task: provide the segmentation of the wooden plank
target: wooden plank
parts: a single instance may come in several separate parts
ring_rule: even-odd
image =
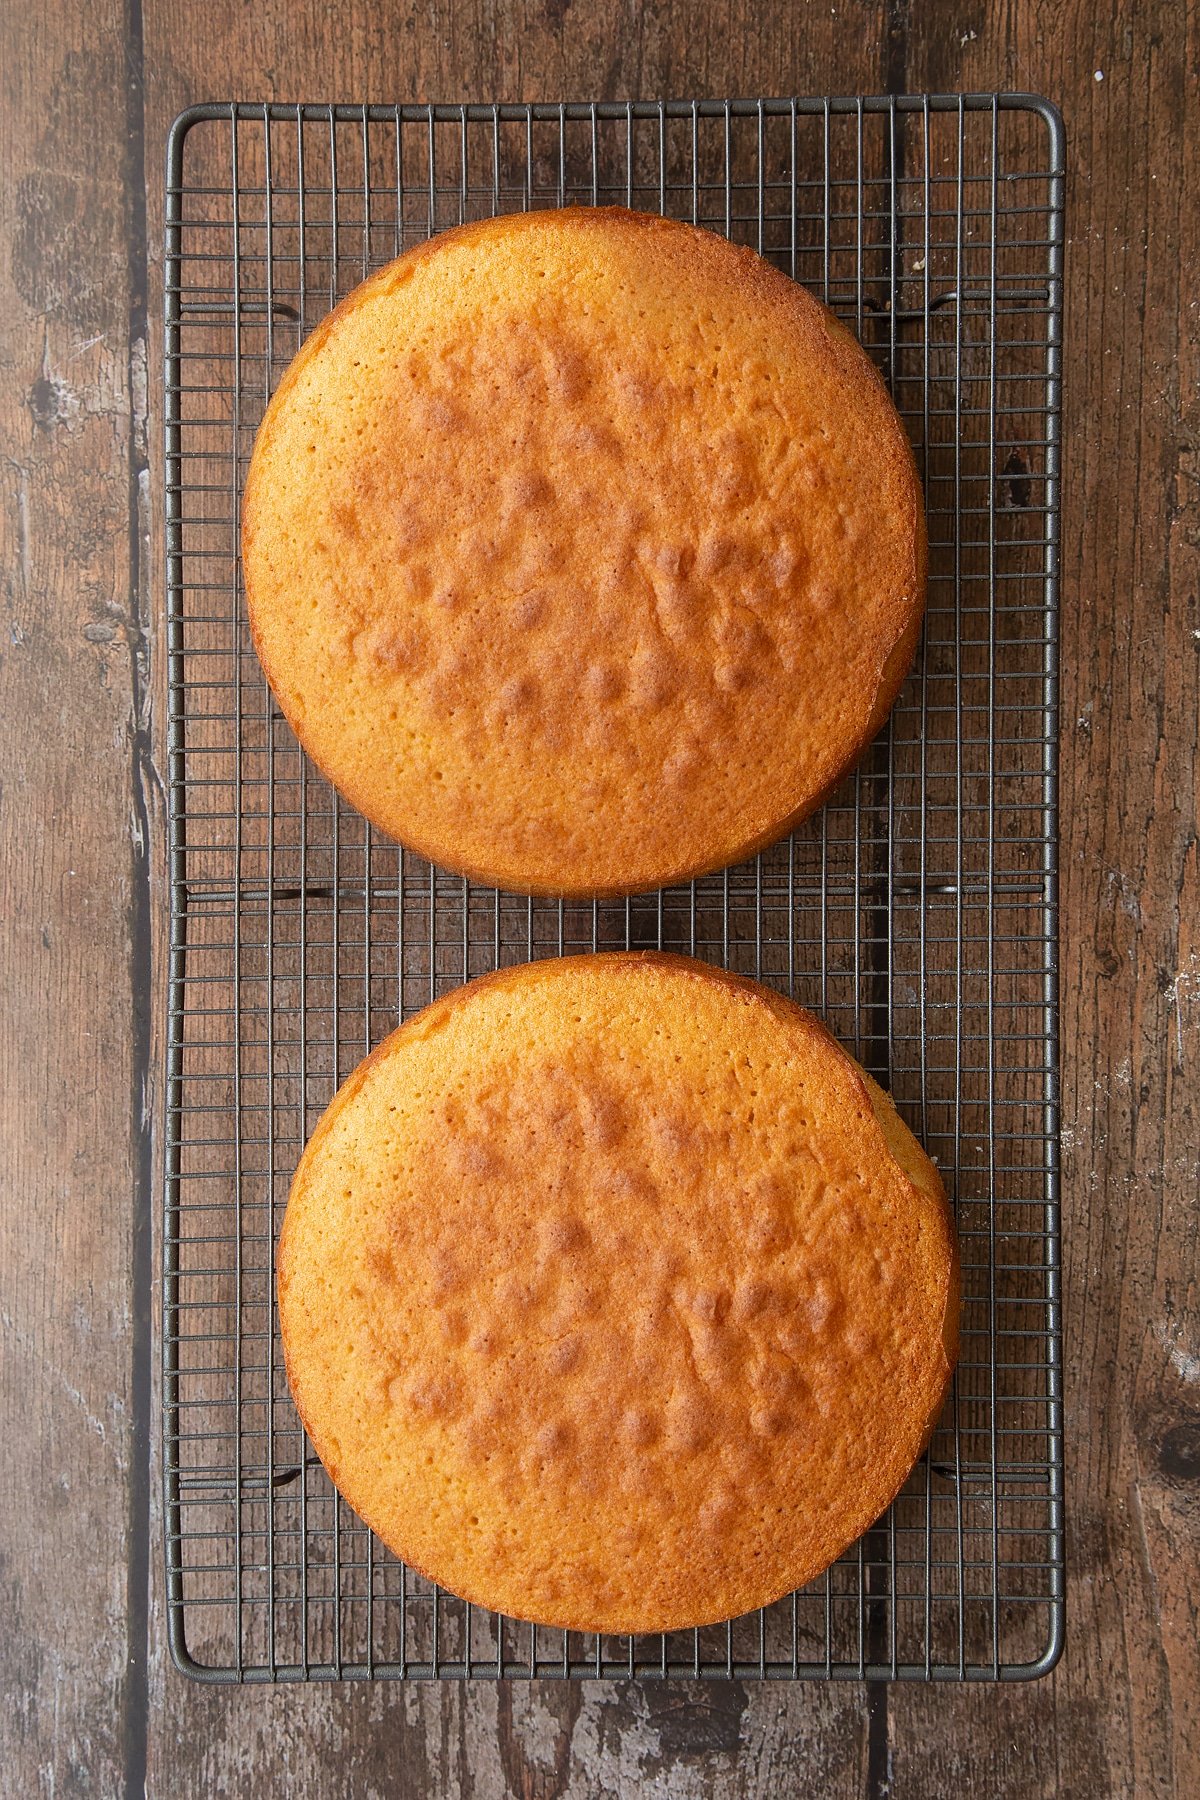
[[[304,1743],[307,1790],[428,1795],[525,1796],[623,1794],[652,1779],[663,1791],[726,1795],[793,1792],[810,1781],[831,1797],[863,1792],[869,1753],[868,1712],[861,1687],[720,1684],[664,1690],[629,1684],[397,1687],[223,1691],[197,1689],[165,1664],[162,1594],[155,1587],[149,1792],[166,1795],[255,1792],[276,1765],[281,1745]],[[858,4],[823,16],[787,6],[733,0],[719,12],[698,0],[663,13],[639,9],[608,15],[581,5],[448,5],[433,27],[422,10],[392,18],[386,31],[365,9],[347,5],[321,17],[220,3],[198,10],[156,0],[146,10],[147,135],[153,171],[171,116],[190,101],[232,95],[282,99],[610,97],[877,89],[882,79],[882,7]],[[151,185],[151,247],[157,260],[162,203]]]
[[[1067,1654],[1052,1679],[1022,1693],[895,1691],[889,1704],[895,1796],[964,1790],[1017,1794],[1162,1795],[1200,1792],[1200,1638],[1197,1631],[1200,1327],[1197,1315],[1198,1060],[1197,865],[1197,551],[1194,524],[1200,325],[1191,277],[1200,253],[1193,178],[1200,127],[1195,84],[1197,10],[1165,4],[1112,9],[1066,4],[1054,14],[993,4],[963,26],[955,8],[913,9],[904,55],[910,88],[1030,88],[1056,97],[1066,114],[1070,168],[1062,622],[1062,966],[1068,1577]]]
[[[144,960],[146,813],[133,772],[143,749],[145,648],[130,507],[144,436],[144,338],[131,356],[130,196],[124,16],[113,0],[85,8],[6,8],[0,26],[0,367],[0,474],[4,601],[0,694],[4,803],[0,815],[0,986],[8,1014],[0,1042],[0,1096],[5,1144],[0,1211],[0,1408],[6,1421],[0,1492],[4,1531],[0,1644],[0,1759],[6,1791],[22,1795],[122,1791],[130,1751],[144,1736],[144,1501],[148,1393],[135,1394],[130,1348],[147,1337],[135,1319],[133,1204],[142,1142],[134,1074],[145,1049],[133,1027],[132,984]]]

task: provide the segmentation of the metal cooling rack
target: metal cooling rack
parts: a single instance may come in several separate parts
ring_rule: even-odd
[[[164,1261],[164,1428],[170,1641],[178,1665],[209,1680],[550,1675],[1028,1677],[1052,1667],[1063,1641],[1056,1033],[1056,606],[1063,139],[1054,109],[1031,97],[516,107],[199,106],[175,122],[168,154],[165,283],[171,935]],[[920,657],[882,738],[819,816],[755,862],[649,898],[587,904],[529,901],[468,885],[377,837],[306,762],[268,693],[247,633],[237,558],[239,499],[256,424],[296,348],[338,298],[375,265],[465,217],[568,203],[616,202],[698,221],[758,249],[829,302],[876,357],[911,433],[924,476],[932,547],[929,610]],[[951,1400],[928,1453],[885,1518],[823,1578],[779,1605],[721,1628],[631,1640],[550,1632],[478,1612],[403,1569],[344,1507],[304,1440],[285,1383],[273,1298],[273,1249],[298,1151],[341,1078],[397,1021],[465,978],[505,963],[599,947],[658,946],[690,952],[777,985],[813,1008],[886,1086],[942,1168],[956,1208],[964,1271],[961,1360]]]

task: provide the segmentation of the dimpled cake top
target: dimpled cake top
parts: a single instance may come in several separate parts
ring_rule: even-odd
[[[730,863],[769,842],[817,805],[881,726],[912,658],[924,603],[925,533],[919,482],[897,413],[865,353],[817,300],[753,253],[706,231],[616,209],[578,208],[500,218],[449,232],[391,264],[354,291],[305,343],[272,402],[256,441],[243,507],[243,562],[254,641],[281,706],[311,756],[369,820],[438,863],[516,891],[598,894],[643,890]]]
[[[958,1274],[953,1229],[939,1177],[886,1098],[810,1014],[765,989],[682,958],[621,954],[537,962],[471,984],[436,1003],[392,1035],[345,1083],[314,1134],[295,1176],[278,1257],[279,1306],[290,1383],[311,1441],[348,1502],[402,1559],[464,1598],[517,1617],[582,1630],[638,1632],[710,1623],[770,1602],[817,1574],[878,1517],[918,1457],[943,1404],[957,1342]]]

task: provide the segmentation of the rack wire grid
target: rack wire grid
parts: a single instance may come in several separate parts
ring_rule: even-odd
[[[1003,95],[556,106],[199,106],[175,122],[168,153],[165,264],[171,938],[164,1253],[164,1414],[169,1634],[178,1665],[216,1682],[326,1677],[594,1676],[1024,1678],[1050,1669],[1063,1643],[1056,1027],[1056,638],[1063,135],[1055,109],[1034,97]],[[885,732],[821,813],[755,861],[650,897],[580,904],[516,898],[453,877],[375,834],[307,763],[271,697],[251,646],[238,570],[239,499],[256,425],[290,357],[338,298],[378,264],[460,220],[534,207],[617,202],[692,220],[755,248],[830,304],[876,359],[910,432],[924,479],[930,532],[929,606],[921,651]],[[342,1077],[401,1019],[463,980],[518,960],[624,946],[683,950],[775,985],[813,1008],[882,1083],[940,1165],[955,1207],[963,1264],[961,1363],[932,1445],[886,1516],[821,1579],[766,1611],[698,1632],[616,1639],[534,1627],[475,1610],[402,1567],[345,1507],[304,1439],[286,1384],[274,1299],[274,1248],[298,1152]]]

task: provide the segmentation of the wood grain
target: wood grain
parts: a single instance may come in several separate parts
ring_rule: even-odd
[[[1068,1653],[1049,1683],[1016,1695],[895,1692],[889,1704],[897,1796],[949,1792],[973,1775],[984,1791],[1151,1796],[1200,1792],[1200,1654],[1197,1631],[1200,1490],[1196,1424],[1200,1393],[1196,1197],[1200,1165],[1198,1104],[1197,650],[1196,461],[1200,327],[1192,276],[1200,251],[1194,177],[1198,130],[1196,9],[1126,6],[1103,18],[1092,7],[993,7],[971,22],[974,38],[915,21],[907,46],[910,86],[1032,86],[1059,99],[1069,130],[1062,657],[1062,988],[1068,1573]]]
[[[1106,8],[1016,0],[928,6],[688,0],[604,8],[579,0],[441,0],[436,6],[148,1],[144,16],[105,1],[90,9],[8,9],[0,25],[0,136],[10,177],[0,194],[5,623],[2,664],[4,985],[12,1022],[0,1050],[7,1141],[0,1234],[6,1420],[3,1675],[16,1700],[0,1720],[6,1786],[16,1793],[140,1792],[143,1755],[151,1794],[620,1795],[640,1787],[677,1795],[1164,1795],[1200,1792],[1196,1578],[1200,1512],[1200,1307],[1196,1288],[1200,986],[1196,816],[1200,311],[1195,305],[1198,9],[1164,0]],[[161,616],[160,545],[145,565],[139,509],[146,411],[140,290],[141,209],[148,197],[152,319],[157,316],[161,153],[170,116],[197,98],[540,98],[876,90],[1033,88],[1060,101],[1068,121],[1070,167],[1063,569],[1063,1010],[1069,1567],[1067,1655],[1049,1681],[1006,1690],[566,1685],[215,1691],[186,1684],[165,1662],[158,1514],[152,1536],[149,1707],[142,1706],[145,1414],[130,1362],[148,1275],[133,1200],[144,1162],[145,929],[164,918],[160,822],[144,757],[148,698],[161,759],[162,656],[145,687],[143,623]],[[151,328],[150,395],[159,387],[158,331]]]
[[[144,1529],[148,1404],[138,1405],[131,1352],[135,1339],[135,1197],[147,1147],[135,1077],[145,1029],[133,1021],[133,984],[144,985],[146,816],[140,788],[145,661],[137,529],[137,460],[145,445],[145,342],[130,333],[142,276],[131,277],[130,176],[125,119],[127,33],[120,7],[102,2],[88,9],[63,8],[48,31],[35,8],[6,8],[0,24],[0,237],[5,251],[0,278],[0,458],[4,555],[0,711],[4,734],[0,907],[6,1028],[0,1036],[0,1076],[6,1148],[0,1216],[0,1407],[3,1413],[0,1687],[7,1699],[0,1731],[0,1783],[13,1793],[119,1792],[144,1736]],[[148,1403],[146,1358],[138,1356],[140,1400]]]

